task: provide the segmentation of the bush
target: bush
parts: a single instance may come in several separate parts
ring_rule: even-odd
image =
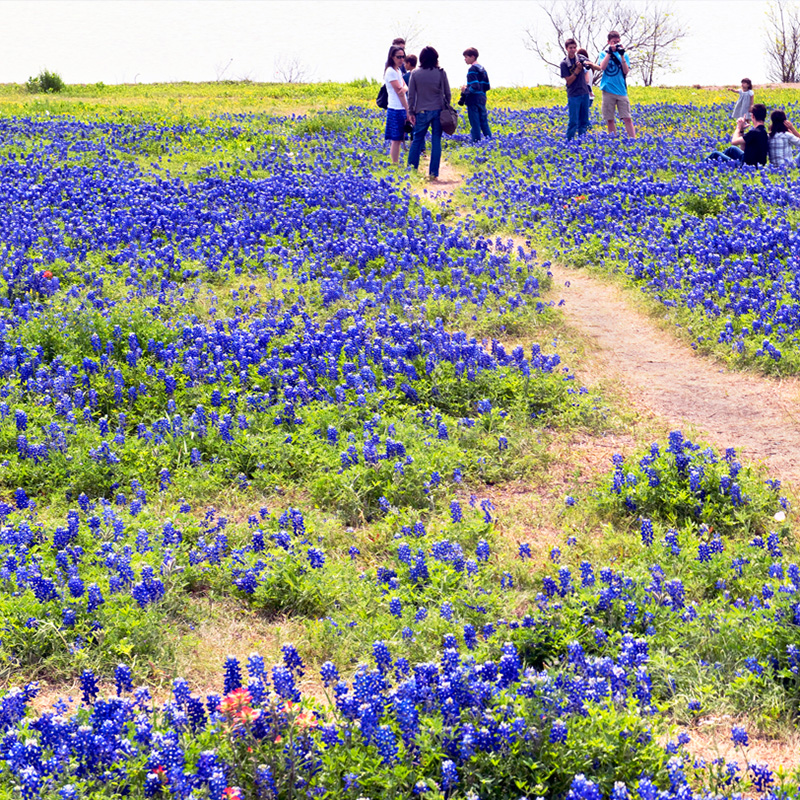
[[[59,93],[65,89],[66,85],[59,74],[45,69],[40,72],[38,76],[34,77],[30,77],[26,83],[26,90],[30,93]]]

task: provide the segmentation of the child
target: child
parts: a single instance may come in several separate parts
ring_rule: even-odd
[[[754,93],[751,80],[748,77],[741,80],[741,90],[730,89],[731,92],[738,93],[738,98],[731,114],[731,119],[737,119],[741,117],[749,119],[751,114],[751,110],[754,104]]]

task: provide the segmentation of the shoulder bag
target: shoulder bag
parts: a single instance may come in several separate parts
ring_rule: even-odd
[[[440,67],[440,74],[442,101],[443,106],[440,115],[440,121],[443,132],[449,135],[454,134],[457,128],[458,122],[458,113],[454,107],[447,100],[444,92],[443,81],[441,77],[442,71]]]

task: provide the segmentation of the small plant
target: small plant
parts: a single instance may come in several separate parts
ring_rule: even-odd
[[[724,198],[719,196],[704,195],[696,194],[688,194],[683,201],[683,207],[687,212],[699,217],[713,216],[717,216],[722,213],[724,206]]]
[[[35,77],[30,77],[26,83],[26,90],[30,93],[59,93],[65,89],[66,85],[61,77],[58,73],[44,69]]]

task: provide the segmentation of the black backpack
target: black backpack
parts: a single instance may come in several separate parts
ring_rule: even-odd
[[[381,87],[376,98],[376,104],[379,108],[384,109],[388,109],[388,93],[385,82]]]

